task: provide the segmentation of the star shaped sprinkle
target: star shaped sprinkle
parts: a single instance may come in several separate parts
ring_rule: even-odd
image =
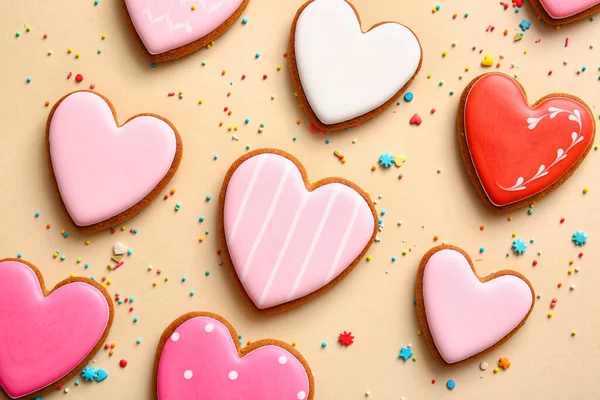
[[[347,347],[354,343],[353,342],[354,337],[351,332],[347,332],[345,331],[339,335],[338,342],[342,345]]]
[[[402,347],[400,352],[399,354],[399,358],[403,358],[404,360],[405,361],[412,357],[413,355],[413,354],[410,348],[406,348]]]
[[[585,245],[587,242],[588,236],[582,231],[576,231],[572,236],[572,240],[576,245],[581,246]]]
[[[394,156],[389,153],[385,153],[381,154],[379,160],[379,164],[383,167],[388,168],[395,164]]]
[[[513,239],[512,246],[513,252],[520,255],[521,254],[525,253],[527,246],[524,241],[523,241],[520,239],[515,239],[514,241]]]
[[[96,379],[97,378],[97,374],[94,368],[92,367],[86,367],[82,370],[81,374],[84,380],[87,381],[92,381]]]
[[[504,369],[504,370],[508,369],[511,365],[511,364],[507,357],[502,357],[499,359],[498,366],[500,367]]]

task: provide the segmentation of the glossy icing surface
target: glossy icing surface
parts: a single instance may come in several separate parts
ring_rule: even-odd
[[[86,358],[102,336],[107,326],[110,313],[106,298],[97,288],[82,282],[73,282],[60,287],[48,297],[44,297],[36,273],[25,264],[14,261],[0,262],[0,385],[11,398],[18,398],[39,391],[64,377]]]
[[[134,26],[139,36],[149,53],[154,55],[169,51],[191,43],[206,36],[225,22],[242,4],[243,0],[125,0],[126,6]],[[193,11],[192,4],[196,7]]]
[[[229,331],[220,321],[207,317],[194,317],[184,322],[173,332],[163,348],[157,371],[157,394],[159,400],[201,399],[206,400],[303,400],[309,398],[309,379],[303,366],[297,358],[281,347],[270,345],[258,348],[240,358]]]
[[[49,129],[49,148],[52,165],[60,194],[71,218],[79,226],[86,226],[101,222],[119,214],[134,206],[151,192],[167,174],[175,158],[177,147],[175,134],[171,126],[162,120],[151,116],[138,116],[121,127],[117,127],[109,105],[98,95],[88,92],[76,92],[63,100],[55,110]]]
[[[367,113],[386,103],[411,79],[416,72],[421,58],[421,49],[417,39],[410,29],[396,23],[385,23],[363,34],[357,17],[352,7],[345,0],[316,0],[305,8],[297,20],[295,35],[295,48],[296,64],[304,92],[311,107],[321,122],[325,124],[334,124],[349,120]]]
[[[436,347],[444,360],[450,364],[464,360],[493,346],[522,322],[532,306],[532,292],[526,282],[516,276],[508,275],[501,276],[485,283],[480,282],[473,272],[467,259],[459,252],[448,248],[434,253],[427,262],[423,276],[423,300],[426,312],[427,322]]]
[[[593,7],[600,4],[600,0],[539,0],[541,4],[549,15],[554,19],[568,18]]]
[[[243,162],[232,175],[227,188],[224,212],[224,230],[229,252],[239,279],[247,293],[257,307],[263,309],[289,302],[316,291],[330,282],[343,272],[361,253],[370,242],[374,227],[374,218],[368,203],[358,192],[348,186],[338,183],[327,184],[308,193],[299,170],[293,162],[284,157],[274,154],[259,154]]]
[[[532,109],[519,85],[511,78],[503,74],[491,73],[480,78],[471,88],[466,99],[464,115],[465,135],[468,148],[476,173],[489,200],[496,206],[504,206],[524,200],[545,190],[566,174],[591,145],[594,133],[593,117],[584,105],[568,97],[558,97],[546,99]]]

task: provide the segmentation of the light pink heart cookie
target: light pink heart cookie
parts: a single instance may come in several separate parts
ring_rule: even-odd
[[[247,154],[236,161],[229,170],[224,181],[220,197],[221,238],[230,268],[250,300],[259,310],[280,311],[303,302],[336,284],[353,269],[363,256],[374,239],[377,229],[377,219],[375,210],[369,196],[356,185],[340,178],[330,178],[311,184],[302,165],[291,155],[280,150],[262,149]]]
[[[14,399],[26,397],[31,398],[53,391],[58,386],[77,374],[94,355],[107,337],[113,318],[113,307],[108,293],[97,283],[85,278],[70,278],[59,283],[50,291],[46,291],[41,273],[32,265],[23,261],[14,259],[0,260],[0,386],[8,396]]]
[[[154,385],[156,389],[156,399],[161,400],[199,399],[206,400],[312,400],[314,396],[314,385],[312,373],[306,361],[294,348],[282,342],[274,340],[260,340],[240,349],[238,336],[233,327],[223,318],[215,314],[195,312],[183,315],[171,324],[163,334],[159,343],[154,365]]]
[[[123,0],[123,7],[138,39],[152,60],[156,62],[161,62],[182,57],[206,46],[223,34],[238,18],[250,0]]]
[[[134,216],[150,203],[168,183],[178,168],[182,151],[181,139],[175,127],[164,118],[151,114],[136,115],[119,126],[111,103],[101,95],[87,91],[79,91],[67,95],[57,102],[50,113],[47,125],[47,144],[51,171],[64,206],[73,223],[83,232],[98,231],[120,223]]]
[[[517,272],[508,270],[500,271],[483,278],[477,276],[469,256],[457,246],[441,245],[430,250],[422,259],[417,277],[416,295],[419,319],[427,341],[435,357],[447,365],[456,365],[466,362],[475,356],[490,351],[505,342],[524,324],[534,305],[534,291],[527,279]]]
[[[534,9],[545,22],[551,25],[559,25],[571,22],[592,16],[595,13],[600,10],[600,0],[529,0]]]

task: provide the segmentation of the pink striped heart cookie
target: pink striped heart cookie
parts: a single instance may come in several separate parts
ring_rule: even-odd
[[[600,0],[530,0],[530,4],[541,19],[549,25],[561,25],[590,17],[600,10]]]
[[[283,151],[271,149],[261,149],[247,154],[236,161],[229,170],[224,181],[220,198],[221,238],[227,263],[241,290],[258,310],[273,312],[291,308],[310,299],[336,284],[356,266],[374,240],[377,229],[377,218],[375,209],[369,195],[353,183],[340,178],[328,178],[311,184],[303,167],[293,156]]]
[[[165,331],[160,339],[155,359],[153,379],[155,390],[155,400],[166,400],[200,399],[205,400],[312,400],[314,396],[314,383],[312,373],[308,364],[299,352],[286,343],[271,339],[252,342],[241,349],[238,335],[233,327],[223,318],[213,313],[194,312],[183,315],[172,323]]]
[[[250,0],[122,0],[124,10],[131,28],[142,47],[154,62],[162,62],[179,58],[194,52],[210,44],[231,27],[247,6]]]
[[[435,358],[447,366],[465,363],[477,356],[491,351],[512,337],[524,324],[533,309],[535,296],[533,288],[527,279],[516,271],[504,270],[495,272],[485,277],[477,276],[470,258],[462,249],[449,245],[442,245],[429,250],[422,259],[417,276],[416,297],[419,320],[426,340]]]

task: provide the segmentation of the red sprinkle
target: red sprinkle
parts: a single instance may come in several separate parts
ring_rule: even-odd
[[[263,80],[266,80],[267,79],[267,75],[265,75],[267,74],[263,75]]]
[[[175,92],[169,92],[168,95],[169,97],[173,97],[175,94]]]
[[[128,364],[126,360],[124,359],[123,359],[119,361],[119,365],[123,368],[125,368],[127,365]]]
[[[90,84],[90,88],[91,90],[95,89],[95,84]]]
[[[67,79],[70,79],[72,76],[72,72],[69,72],[67,76]]]
[[[433,378],[431,381],[432,384],[435,384],[436,382],[435,378],[434,380]]]
[[[81,74],[77,74],[75,78],[75,81],[78,82],[82,82],[83,80],[83,75]]]
[[[584,253],[580,252],[578,256],[579,256],[579,258],[583,257]]]
[[[105,349],[109,349],[110,347],[110,345],[109,344],[105,344],[104,347]]]
[[[132,307],[131,307],[129,308],[129,312],[131,312],[135,309]]]
[[[241,79],[244,80],[246,77],[246,75],[242,75]]]
[[[553,72],[551,69],[548,73],[548,77],[549,76],[553,74]]]
[[[569,43],[569,38],[566,38],[565,41],[565,47],[568,47]]]
[[[111,234],[115,234],[116,233],[116,229],[111,229]]]
[[[221,255],[221,250],[219,249],[216,251],[217,255]]]
[[[167,200],[169,196],[166,194],[165,194],[163,198],[165,200]]]
[[[48,34],[44,34],[43,37],[45,40],[48,36]]]
[[[398,178],[400,181],[403,177],[403,174],[399,174]]]
[[[536,261],[535,259],[532,263],[533,266],[536,266],[538,263],[537,259]]]
[[[565,218],[561,218],[560,221],[561,224],[565,222]]]

